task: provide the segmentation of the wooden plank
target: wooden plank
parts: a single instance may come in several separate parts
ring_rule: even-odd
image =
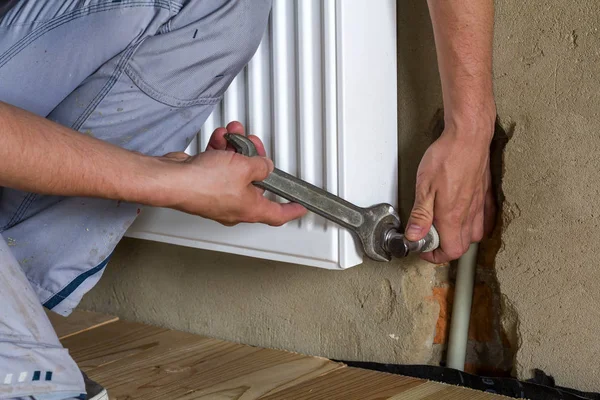
[[[262,349],[136,323],[125,322],[95,313],[76,312],[69,318],[54,318],[59,322],[56,326],[63,334],[62,342],[82,369],[107,388],[112,400],[159,399],[188,400],[300,400],[304,399],[383,400],[415,399],[468,400],[506,399],[504,397],[408,377],[352,368],[325,359],[276,350]]]
[[[389,400],[474,400],[507,400],[509,397],[502,396],[474,390],[462,387],[448,385],[440,383],[428,381],[422,385],[400,393],[390,398]]]
[[[262,397],[261,400],[369,400],[381,400],[388,399],[399,393],[424,384],[424,380],[379,372],[346,367],[280,392],[272,395]]]
[[[63,339],[110,323],[116,322],[118,317],[87,311],[76,310],[68,317],[64,317],[50,311],[46,310],[47,315],[57,334],[59,339]]]
[[[349,368],[339,369],[315,379],[304,382],[296,386],[272,395],[261,397],[260,400],[385,400],[488,400],[506,399],[506,397],[489,394],[479,391],[396,375],[373,371]]]
[[[208,338],[200,336],[132,323],[120,321],[65,339],[63,343],[80,366],[91,378],[106,386],[113,400],[157,399],[184,400],[208,399],[223,400],[227,399],[254,400],[264,395],[273,394],[346,366],[326,359],[306,356],[282,351],[263,349]]]

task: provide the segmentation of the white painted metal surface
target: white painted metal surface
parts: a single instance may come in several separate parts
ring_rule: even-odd
[[[245,70],[235,79],[221,103],[206,122],[199,135],[187,150],[191,155],[203,150],[213,130],[235,119],[244,123],[248,132],[259,136],[277,167],[363,206],[386,202],[396,205],[397,197],[396,0],[275,0],[269,27],[257,52]],[[313,214],[279,228],[247,224],[228,228],[211,221],[166,209],[146,209],[130,229],[127,236],[330,269],[347,268],[361,263],[363,257],[350,233]]]

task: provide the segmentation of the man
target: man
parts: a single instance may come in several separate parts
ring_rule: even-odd
[[[233,225],[242,221],[280,225],[302,216],[307,211],[298,204],[278,204],[267,200],[251,182],[266,178],[273,167],[257,137],[251,137],[263,157],[247,158],[228,150],[224,137],[225,132],[244,134],[244,127],[235,122],[214,131],[206,152],[192,158],[182,153],[230,84],[254,53],[267,25],[272,0],[0,0],[0,235],[0,398],[51,399],[106,399],[106,392],[83,376],[58,341],[40,305],[67,315],[99,278],[112,251],[139,212],[137,204],[168,207]],[[429,0],[443,89],[445,112],[445,131],[424,156],[419,169],[415,205],[407,225],[407,237],[412,240],[423,238],[434,220],[441,236],[441,248],[423,258],[438,263],[457,258],[483,235],[484,206],[489,187],[488,151],[495,119],[491,74],[493,0]]]

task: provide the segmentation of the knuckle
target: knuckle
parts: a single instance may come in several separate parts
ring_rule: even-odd
[[[430,185],[428,184],[422,183],[418,181],[417,184],[416,188],[415,197],[417,203],[422,202],[426,201],[425,200],[430,198],[433,194],[433,192]]]
[[[221,224],[227,227],[232,227],[237,225],[238,223],[238,222],[232,219],[228,218],[226,219],[224,219],[217,221]]]
[[[258,213],[251,209],[248,209],[243,213],[241,219],[245,222],[251,223],[255,223],[260,222],[261,218],[261,217]]]
[[[483,239],[484,235],[484,233],[483,228],[478,228],[473,231],[471,240],[473,241],[471,242],[479,242]]]
[[[269,174],[269,169],[267,161],[265,159],[261,159],[261,161],[257,166],[256,172],[257,176],[260,180],[262,180],[266,179]]]
[[[462,213],[458,212],[452,212],[447,215],[446,219],[449,225],[456,226],[461,226],[463,221],[463,217]]]
[[[433,215],[432,211],[420,205],[415,205],[412,210],[411,213],[411,218],[415,219],[416,220],[422,220],[420,221],[426,220],[428,221],[433,219]]]
[[[269,222],[269,224],[270,226],[279,227],[283,225],[287,222],[284,218],[280,217],[278,217],[273,219]]]
[[[459,258],[463,255],[466,250],[461,246],[453,246],[446,250],[445,251],[445,252],[451,260],[455,260]]]

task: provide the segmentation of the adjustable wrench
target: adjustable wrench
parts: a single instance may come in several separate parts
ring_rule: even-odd
[[[278,169],[274,170],[264,181],[254,182],[256,186],[274,193],[290,201],[298,203],[313,212],[350,230],[360,241],[366,255],[375,261],[390,261],[392,257],[405,257],[412,252],[430,252],[439,247],[439,236],[437,230],[433,226],[424,239],[415,242],[407,240],[401,232],[401,225],[399,216],[395,209],[389,204],[378,204],[368,208],[359,207],[322,189]],[[225,138],[238,153],[249,157],[258,156],[256,148],[250,139],[242,135],[232,134],[226,134]]]

